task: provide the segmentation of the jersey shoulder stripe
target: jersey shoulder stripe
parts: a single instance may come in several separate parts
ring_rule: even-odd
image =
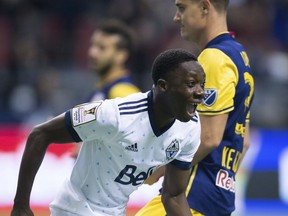
[[[148,98],[143,98],[145,99],[142,99],[134,101],[129,101],[118,104],[118,107],[120,115],[126,115],[139,113],[144,112],[148,110]]]
[[[120,115],[126,115],[135,114],[147,111],[148,109],[148,107],[142,109],[131,111],[125,111],[127,112],[124,111],[120,112]]]
[[[145,99],[141,99],[136,101],[129,101],[118,104],[118,107],[125,105],[136,104],[143,102],[148,101],[148,98],[143,98]]]
[[[118,105],[119,109],[120,110],[127,110],[134,109],[142,107],[146,107],[145,106],[147,107],[148,103],[143,103],[145,104],[140,104],[132,106],[126,107],[128,106],[124,107],[119,107]]]

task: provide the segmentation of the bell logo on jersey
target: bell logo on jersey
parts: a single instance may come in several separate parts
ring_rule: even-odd
[[[213,89],[205,88],[205,94],[203,99],[202,102],[205,106],[212,106],[216,101],[218,93],[217,89]]]
[[[169,160],[173,159],[178,152],[179,150],[179,141],[175,139],[175,140],[172,141],[170,145],[169,145],[165,151],[166,153],[166,159]]]
[[[217,174],[216,179],[216,185],[224,189],[235,193],[235,179],[234,181],[233,177],[229,177],[229,175],[228,171],[221,169],[220,169]]]
[[[135,173],[137,169],[137,167],[133,165],[126,165],[125,167],[119,174],[114,181],[124,185],[128,185],[131,184],[134,186],[136,186],[141,184],[153,173],[153,169],[156,167],[150,167],[147,172],[141,172],[136,175]]]

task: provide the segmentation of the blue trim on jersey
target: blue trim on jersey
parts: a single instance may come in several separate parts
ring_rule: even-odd
[[[198,116],[195,114],[192,118],[191,120],[197,123],[198,121]]]
[[[190,162],[178,161],[180,160],[175,159],[169,163],[175,166],[178,168],[183,170],[187,170],[191,168],[192,166],[192,161]]]
[[[128,107],[119,107],[119,110],[135,109],[135,108],[146,107],[147,108],[148,103],[144,103],[146,104],[142,104]]]
[[[205,111],[197,110],[198,113],[217,113],[222,112],[226,110],[228,110],[234,107],[234,106],[234,105],[221,110]]]
[[[120,112],[120,115],[126,115],[139,113],[144,112],[148,110],[148,107],[146,107],[146,108],[138,110],[132,111],[131,111],[127,112],[129,111],[125,112],[126,111]]]
[[[132,101],[126,102],[119,104],[118,103],[118,107],[120,115],[126,115],[139,113],[144,112],[148,110],[148,108],[147,98],[142,99],[137,101]],[[140,108],[143,107],[142,109],[137,109]],[[142,102],[146,102],[147,103],[142,103]]]
[[[74,140],[75,142],[79,142],[83,141],[81,139],[75,130],[72,125],[71,116],[71,110],[68,110],[65,114],[65,120],[66,126],[70,134]]]
[[[149,99],[145,98],[137,101],[132,101],[126,102],[119,104],[118,103],[118,107],[122,106],[123,105],[135,104],[145,101],[149,101],[147,100]]]

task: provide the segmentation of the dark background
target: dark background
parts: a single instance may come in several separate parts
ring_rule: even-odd
[[[183,41],[179,34],[179,28],[172,20],[176,9],[173,1],[161,0],[69,0],[0,0],[0,123],[28,123],[32,125],[42,121],[46,118],[61,113],[72,106],[86,101],[87,96],[93,87],[95,79],[87,67],[87,51],[92,31],[96,28],[100,20],[107,18],[116,18],[122,20],[128,24],[135,30],[137,38],[135,51],[129,64],[132,69],[136,82],[144,92],[151,87],[150,68],[154,57],[165,49],[179,47],[190,50],[198,55],[198,50],[193,44]],[[256,93],[252,113],[252,125],[261,128],[288,128],[287,96],[288,88],[288,0],[232,0],[229,12],[229,30],[236,32],[236,37],[245,47],[248,53],[255,76]]]

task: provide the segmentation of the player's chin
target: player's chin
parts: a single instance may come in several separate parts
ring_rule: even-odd
[[[192,119],[193,115],[192,117],[191,115],[187,113],[186,115],[179,117],[177,119],[182,122],[188,122]]]
[[[188,35],[187,31],[185,31],[182,27],[181,30],[181,37],[186,40],[189,40],[189,33]]]
[[[180,34],[182,38],[186,39],[186,35],[184,30],[182,29],[181,28]]]

